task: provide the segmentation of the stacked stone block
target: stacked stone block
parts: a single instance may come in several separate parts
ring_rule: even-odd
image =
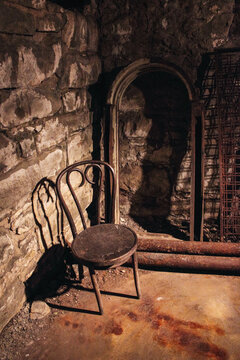
[[[0,330],[21,307],[25,299],[25,288],[24,283],[30,276],[43,252],[52,245],[59,242],[59,211],[54,188],[54,183],[57,173],[68,164],[91,157],[92,148],[92,120],[88,87],[97,82],[101,69],[100,59],[97,54],[98,46],[98,30],[95,17],[96,8],[94,1],[80,12],[62,8],[50,1],[20,0],[3,0],[0,5],[0,179]]]

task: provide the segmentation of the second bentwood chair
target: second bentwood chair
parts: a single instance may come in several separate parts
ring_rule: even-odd
[[[65,213],[69,223],[73,239],[73,242],[68,242],[73,255],[77,263],[88,267],[96,297],[100,313],[103,314],[103,308],[101,296],[96,276],[95,270],[100,270],[117,267],[123,264],[132,258],[133,269],[137,298],[140,298],[140,291],[138,271],[137,252],[137,237],[134,231],[128,227],[114,223],[114,216],[116,188],[116,182],[114,170],[108,163],[101,161],[89,160],[78,162],[69,166],[60,172],[56,181],[56,187],[60,203]],[[64,233],[66,234],[69,226],[66,226]]]

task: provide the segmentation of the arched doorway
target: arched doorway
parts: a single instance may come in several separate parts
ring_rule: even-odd
[[[139,187],[132,192],[135,197],[134,202],[130,195],[128,207],[130,215],[138,217],[135,210],[146,202],[151,202],[154,196],[154,187],[159,189],[159,193],[155,197],[158,199],[153,207],[150,217],[158,212],[159,216],[155,222],[160,218],[166,220],[170,213],[170,199],[173,194],[173,184],[179,173],[181,162],[187,151],[187,136],[189,136],[190,147],[188,151],[189,163],[189,207],[190,239],[193,240],[196,233],[194,229],[195,211],[195,190],[196,184],[195,171],[196,145],[195,136],[197,117],[201,116],[193,87],[182,70],[172,64],[153,59],[141,59],[131,64],[120,72],[113,83],[108,95],[106,117],[108,133],[108,160],[115,169],[117,176],[117,196],[115,218],[116,223],[120,221],[120,210],[122,199],[120,202],[120,190],[124,190],[121,180],[125,175],[123,170],[124,166],[121,162],[119,149],[122,153],[120,134],[127,133],[136,137],[136,132],[141,128],[146,133],[147,143],[145,150],[155,143],[155,150],[152,157],[157,157],[150,172],[152,183],[146,177],[147,169],[141,177]],[[135,97],[139,90],[144,98],[142,110],[143,116],[139,123],[122,122],[124,102],[126,106],[126,95],[135,89]],[[176,136],[180,136],[177,146],[167,149],[160,149],[160,145],[165,141],[165,147],[170,147],[162,137],[169,133],[168,120],[162,121],[167,111],[174,107],[175,117],[178,111],[183,111],[184,106],[189,121],[172,121],[170,138],[173,137],[174,128],[180,124],[180,130]],[[174,175],[164,189],[156,185],[156,178],[163,179],[169,177],[170,171]],[[143,230],[153,233],[160,233],[160,229],[155,231],[153,225],[145,226],[142,216],[138,223]],[[161,200],[165,202],[165,210],[159,212],[156,207],[161,205]],[[173,166],[169,158],[166,154],[169,150],[172,156],[176,158]],[[170,186],[168,198],[159,197],[160,192],[166,192]],[[171,86],[175,88],[175,94],[172,98],[168,99]],[[168,169],[163,170],[164,160],[168,165]],[[150,193],[148,197],[144,195],[148,189]],[[181,96],[184,101],[183,108],[181,102]],[[130,164],[129,172],[133,171]],[[133,131],[134,126],[136,131],[134,136]],[[163,129],[167,124],[168,130]],[[161,153],[166,152],[161,158]],[[158,159],[157,153],[162,160]],[[163,106],[164,102],[169,104]],[[128,177],[126,183],[130,182]],[[166,230],[163,225],[163,232]],[[140,152],[144,152],[144,147]],[[147,157],[142,159],[147,161]]]

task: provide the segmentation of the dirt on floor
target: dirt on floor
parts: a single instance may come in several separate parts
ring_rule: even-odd
[[[87,269],[84,267],[84,278],[80,280],[73,278],[69,279],[56,290],[56,283],[59,284],[59,281],[48,284],[48,290],[43,292],[51,294],[50,296],[45,296],[42,300],[39,294],[36,297],[36,302],[40,301],[46,303],[49,308],[49,313],[41,319],[41,315],[35,319],[31,310],[34,302],[26,302],[20,311],[5,327],[0,335],[0,360],[21,360],[31,358],[31,348],[38,343],[42,343],[47,340],[47,333],[52,323],[66,312],[65,308],[73,309],[73,311],[79,307],[79,299],[84,297],[84,302],[88,302],[88,297],[90,293],[92,298],[92,284]],[[127,280],[133,269],[126,267],[121,267],[117,269],[111,269],[98,272],[98,280],[100,288],[104,288],[106,282],[109,289],[114,288],[117,280],[118,284]],[[92,312],[98,314],[97,302]],[[56,291],[58,295],[54,296],[51,293]]]
[[[62,281],[61,286],[57,287],[58,282],[54,281],[47,283],[41,293],[45,293],[45,298],[35,297],[33,304],[27,303],[5,328],[0,336],[0,360],[113,360],[239,360],[240,346],[240,277],[219,275],[180,273],[144,270],[140,269],[140,284],[142,292],[141,300],[136,298],[132,267],[120,267],[98,272],[98,279],[102,295],[104,315],[100,315],[87,269],[82,280],[77,279],[73,276]],[[37,302],[36,300],[41,300],[40,307],[34,313],[33,309]],[[46,309],[50,312],[45,317],[39,318]]]

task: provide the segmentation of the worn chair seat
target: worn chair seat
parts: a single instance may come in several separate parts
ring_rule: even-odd
[[[113,224],[100,224],[88,228],[77,235],[72,244],[71,248],[73,253],[77,260],[88,266],[93,266],[96,268],[113,267],[118,266],[126,262],[136,250],[137,246],[137,238],[135,233],[129,228],[123,225]]]

